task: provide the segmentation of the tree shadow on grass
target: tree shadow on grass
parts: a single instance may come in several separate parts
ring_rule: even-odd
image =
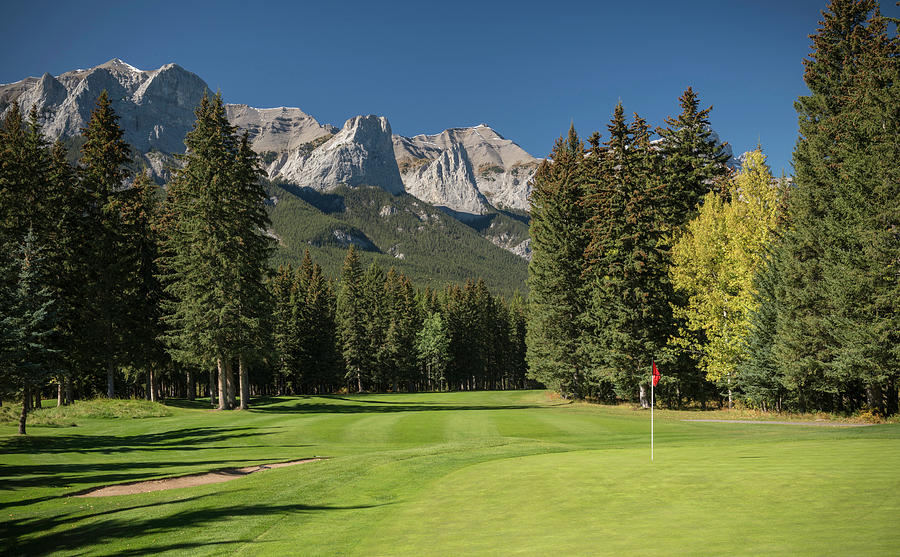
[[[167,534],[192,528],[199,528],[225,520],[261,516],[280,516],[296,514],[365,509],[383,505],[331,506],[295,504],[254,504],[195,507],[193,503],[199,499],[214,495],[210,494],[178,500],[107,510],[92,514],[69,514],[49,518],[10,520],[0,526],[0,537],[11,542],[5,546],[13,548],[16,554],[29,555],[40,555],[53,552],[68,551],[141,537]],[[119,513],[160,506],[190,504],[189,508],[150,518],[116,517]],[[154,544],[145,549],[139,548],[128,550],[122,554],[137,555],[160,552],[160,546]],[[183,542],[172,549],[186,549],[204,546],[205,542]],[[233,539],[235,540],[210,542],[215,544],[236,543],[245,543],[251,540]]]
[[[535,409],[548,408],[547,404],[466,405],[453,402],[426,402],[418,403],[407,399],[395,401],[381,399],[368,399],[354,396],[332,395],[303,395],[291,397],[287,396],[264,397],[254,400],[255,404],[251,407],[250,412],[297,414],[309,414],[332,413],[336,414],[357,413],[427,412],[434,411],[479,411]],[[408,393],[401,393],[396,396],[406,396]],[[393,395],[387,394],[380,397],[389,397]]]
[[[335,397],[340,400],[347,400],[358,404],[336,404],[303,402],[290,406],[258,406],[251,408],[250,412],[296,414],[331,414],[380,413],[413,412],[448,411],[484,411],[507,410],[538,409],[546,407],[542,405],[484,405],[422,404],[351,399],[342,399]]]
[[[127,435],[107,435],[69,434],[42,436],[11,436],[0,440],[0,454],[27,454],[72,452],[85,453],[117,453],[137,451],[182,450],[200,445],[207,445],[221,442],[258,437],[276,433],[262,430],[267,429],[281,429],[280,426],[262,427],[204,427],[184,428],[154,433]],[[204,447],[204,449],[212,449],[220,447]]]
[[[176,398],[168,398],[162,401],[165,406],[185,409],[204,410],[208,410],[212,411],[217,409],[211,405],[208,398],[191,400]]]
[[[7,490],[25,489],[34,487],[53,488],[66,488],[89,484],[108,485],[150,479],[159,479],[171,476],[170,469],[182,467],[199,467],[194,470],[181,471],[179,475],[199,473],[203,473],[238,463],[242,465],[265,464],[284,461],[284,458],[259,458],[247,463],[233,460],[157,461],[99,462],[72,464],[0,465],[0,489]],[[163,475],[155,474],[150,470],[163,468]],[[14,502],[12,506],[20,506],[22,502]],[[72,495],[72,493],[64,493],[60,497]],[[11,504],[2,503],[0,509]]]

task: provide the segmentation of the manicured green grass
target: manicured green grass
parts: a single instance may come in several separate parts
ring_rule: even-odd
[[[3,550],[15,554],[106,554],[387,555],[622,555],[771,555],[883,555],[895,553],[900,539],[895,523],[900,509],[900,424],[853,428],[684,422],[697,413],[657,412],[655,462],[649,460],[649,413],[628,408],[570,404],[534,391],[282,398],[259,401],[250,412],[214,412],[199,403],[179,403],[168,408],[172,415],[145,419],[99,418],[72,412],[77,428],[30,426],[30,436],[18,438],[12,425],[0,425],[0,534]],[[95,486],[265,462],[291,460],[326,455],[328,460],[260,472],[230,482],[129,496],[78,498],[70,495]]]

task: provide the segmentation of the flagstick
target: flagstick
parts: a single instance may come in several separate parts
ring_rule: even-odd
[[[654,379],[651,373],[651,463],[653,460],[654,435],[653,416],[655,403],[654,402]]]

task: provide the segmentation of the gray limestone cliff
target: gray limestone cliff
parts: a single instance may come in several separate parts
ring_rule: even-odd
[[[513,142],[504,138],[488,126],[483,124],[474,127],[449,129],[434,135],[418,135],[410,138],[394,136],[394,150],[406,189],[409,193],[429,202],[461,213],[482,214],[494,207],[527,211],[529,207],[530,181],[540,162]]]
[[[275,160],[267,169],[270,177],[279,177],[296,185],[326,191],[341,185],[354,186],[367,185],[378,186],[393,194],[404,192],[403,184],[393,152],[391,128],[387,118],[369,115],[353,117],[332,137],[310,152],[303,149],[290,150]]]
[[[299,149],[305,146],[309,149],[316,141],[334,134],[338,131],[334,126],[321,124],[314,118],[308,115],[298,108],[281,107],[261,109],[242,104],[228,104],[226,108],[227,117],[232,124],[243,130],[247,130],[254,150],[260,153],[272,152],[279,154]]]
[[[87,123],[101,90],[107,91],[124,133],[124,138],[138,154],[157,152],[168,154],[184,152],[184,136],[192,127],[194,120],[194,110],[204,94],[210,93],[206,83],[199,77],[175,64],[168,64],[151,71],[141,71],[116,58],[94,68],[66,72],[56,77],[46,73],[39,79],[31,78],[15,83],[0,86],[0,111],[7,111],[12,101],[17,99],[23,111],[28,111],[32,105],[37,107],[45,134],[50,138],[78,136]]]

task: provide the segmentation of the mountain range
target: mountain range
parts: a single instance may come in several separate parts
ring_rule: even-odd
[[[393,134],[386,116],[362,115],[348,119],[341,128],[321,123],[298,108],[256,108],[238,103],[226,105],[227,118],[239,129],[246,130],[272,184],[270,206],[281,251],[288,261],[297,258],[305,248],[326,250],[355,243],[368,252],[390,257],[398,266],[423,270],[412,274],[431,281],[438,266],[413,261],[417,258],[449,258],[456,262],[454,271],[437,273],[444,279],[455,282],[476,275],[491,275],[492,258],[509,271],[501,290],[524,289],[526,261],[530,254],[527,221],[529,182],[540,161],[485,124],[408,137]],[[73,70],[54,76],[49,73],[0,86],[0,114],[16,99],[25,112],[35,106],[48,139],[64,139],[74,160],[77,156],[81,132],[101,91],[107,90],[127,142],[134,148],[135,170],[144,166],[163,184],[179,161],[174,156],[184,152],[184,138],[195,122],[194,110],[204,95],[212,93],[203,78],[173,63],[146,72],[115,58],[94,68]],[[369,233],[363,226],[382,228],[399,212],[417,216],[417,225],[395,226],[391,235]],[[429,240],[443,252],[428,254],[427,249],[404,249],[403,245],[425,245],[413,240],[425,230],[449,236],[452,241]],[[290,206],[330,230],[297,235],[298,220],[284,213]],[[386,199],[375,193],[378,203],[360,204],[355,190],[369,188],[389,194]],[[352,218],[329,209],[328,202],[356,212]],[[391,245],[380,245],[369,237],[377,236]]]
[[[236,103],[225,106],[230,122],[249,133],[255,151],[264,154],[270,179],[283,178],[301,185],[327,190],[338,185],[376,185],[392,193],[405,191],[426,202],[466,215],[484,215],[495,209],[528,210],[528,182],[540,161],[483,123],[474,127],[449,129],[437,134],[406,137],[392,134],[387,117],[359,116],[349,119],[342,128],[320,123],[298,108],[256,108]],[[36,105],[47,136],[69,138],[80,135],[100,91],[107,90],[125,133],[125,139],[159,179],[165,177],[167,164],[172,164],[171,155],[184,152],[183,138],[194,122],[193,111],[204,94],[212,94],[204,80],[174,63],[144,72],[116,58],[93,68],[73,70],[57,76],[46,73],[39,78],[32,77],[0,86],[0,111],[5,111],[14,99],[26,110]]]

